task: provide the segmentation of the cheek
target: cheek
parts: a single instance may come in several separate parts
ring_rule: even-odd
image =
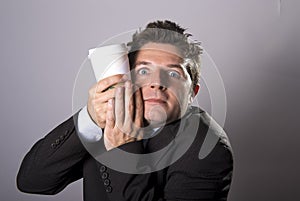
[[[169,90],[172,95],[172,97],[174,97],[178,103],[183,103],[188,102],[186,101],[190,99],[191,94],[190,91],[191,93],[190,87],[183,85],[177,85],[177,86],[169,88]]]

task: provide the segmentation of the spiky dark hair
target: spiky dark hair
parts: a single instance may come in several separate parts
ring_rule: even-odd
[[[190,33],[185,33],[186,29],[182,28],[177,24],[168,20],[163,21],[157,21],[149,23],[144,30],[135,32],[132,37],[132,41],[127,44],[130,48],[129,55],[129,61],[131,66],[134,66],[136,58],[140,49],[145,45],[150,42],[157,43],[169,44],[173,45],[178,48],[178,49],[181,54],[182,58],[187,61],[186,66],[188,72],[191,77],[193,84],[194,89],[199,82],[200,78],[200,56],[202,52],[202,49],[199,42],[195,42],[189,41],[189,37],[192,36]]]

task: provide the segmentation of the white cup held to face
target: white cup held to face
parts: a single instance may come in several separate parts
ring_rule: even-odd
[[[127,57],[128,51],[126,45],[122,43],[123,44],[116,44],[90,49],[89,52],[88,58],[90,59],[92,66],[97,82],[100,80],[113,75],[120,74],[129,74],[130,70],[129,65],[128,55]]]

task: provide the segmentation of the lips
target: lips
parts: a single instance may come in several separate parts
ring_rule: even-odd
[[[167,102],[165,100],[157,98],[150,98],[143,100],[147,103],[152,104],[164,104]]]

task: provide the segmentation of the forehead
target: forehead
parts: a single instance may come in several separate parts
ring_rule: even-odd
[[[136,58],[136,63],[143,62],[147,62],[158,65],[181,64],[183,60],[180,53],[179,49],[175,46],[170,44],[154,43],[147,43],[140,49]]]

